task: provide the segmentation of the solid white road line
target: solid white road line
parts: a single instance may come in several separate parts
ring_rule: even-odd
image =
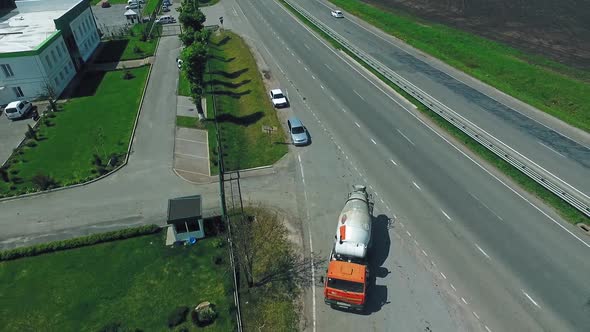
[[[331,71],[335,71],[327,64],[324,65]]]
[[[541,308],[537,302],[533,300],[531,296],[528,293],[521,289],[521,290],[526,297],[533,303],[536,307]]]
[[[355,90],[352,91],[359,96],[363,101],[366,101],[364,97]]]
[[[311,233],[311,229],[310,222],[311,220],[308,207],[308,200],[306,191],[305,187],[305,183],[303,180],[304,188],[304,196],[306,209],[306,213],[308,229],[310,249],[310,256],[311,274],[312,296],[312,304],[313,326],[313,331],[317,330],[316,329],[316,320],[317,322],[316,313],[316,300],[315,277],[315,268],[313,258],[313,245]],[[304,173],[300,155],[298,155],[298,159],[302,177],[304,180]]]
[[[564,158],[567,158],[564,155],[554,149],[543,143],[539,141],[538,142],[538,143],[551,151],[559,155]]]
[[[398,129],[396,129],[400,135],[402,135],[410,144],[415,145],[407,136]]]
[[[490,257],[477,243],[475,244],[477,248],[486,258],[490,259]]]
[[[452,220],[448,214],[443,210],[441,208],[441,211],[445,217],[449,220]]]

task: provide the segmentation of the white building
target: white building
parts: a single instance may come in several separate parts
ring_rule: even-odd
[[[88,0],[45,0],[39,1],[26,0],[22,1],[14,1],[17,7],[0,18],[0,106],[16,100],[33,100],[43,95],[47,85],[51,86],[58,95],[62,92],[82,66],[90,57],[99,44],[100,40],[96,24],[90,8]]]

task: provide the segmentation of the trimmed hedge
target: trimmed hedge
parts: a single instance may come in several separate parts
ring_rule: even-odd
[[[76,248],[107,242],[125,239],[159,232],[162,229],[156,225],[145,225],[143,226],[96,234],[65,240],[49,242],[27,247],[18,248],[2,251],[0,253],[0,261],[4,261],[27,257],[64,250]]]

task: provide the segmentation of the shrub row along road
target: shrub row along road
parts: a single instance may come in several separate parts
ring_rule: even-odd
[[[313,145],[301,150],[302,187],[308,199],[302,199],[309,212],[310,236],[314,251],[328,253],[334,230],[334,222],[348,187],[358,181],[365,181],[376,194],[378,209],[396,220],[391,238],[414,245],[420,259],[425,261],[461,308],[481,322],[481,330],[505,331],[554,330],[583,330],[590,326],[585,276],[590,273],[586,258],[590,245],[585,240],[575,236],[576,228],[562,221],[537,202],[513,190],[418,119],[407,105],[360,69],[315,37],[278,3],[258,0],[237,3],[231,0],[221,3],[233,13],[227,20],[234,18],[233,28],[237,30],[240,22],[250,22],[255,32],[248,34],[264,43],[259,52],[274,66],[273,75],[281,80],[293,103],[293,110],[311,130]],[[422,295],[407,293],[393,287],[390,280],[403,274],[403,269],[392,263],[391,247],[386,262],[393,277],[377,278],[377,285],[386,285],[386,300],[396,304],[381,306],[378,314],[361,317],[318,308],[313,312],[313,300],[308,299],[309,318],[322,330],[359,329],[387,330],[399,325],[417,327],[408,323],[419,316],[426,328],[426,321],[439,323],[434,329],[452,330],[458,327],[445,324],[444,314],[431,312],[432,308],[404,311],[402,303],[421,303]],[[320,286],[316,291],[315,304],[323,306]],[[329,150],[343,151],[336,159]],[[343,181],[333,181],[334,176],[345,176]]]

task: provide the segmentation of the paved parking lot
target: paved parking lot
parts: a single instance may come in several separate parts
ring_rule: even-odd
[[[4,163],[10,156],[14,148],[16,148],[23,138],[27,129],[27,124],[33,126],[34,122],[30,117],[20,120],[12,121],[6,117],[3,111],[0,115],[0,165]]]
[[[110,8],[101,8],[99,4],[92,8],[96,21],[99,30],[100,30],[106,35],[110,35],[116,33],[130,23],[124,15],[125,9],[126,4],[112,4]],[[135,8],[134,11],[139,12]]]

